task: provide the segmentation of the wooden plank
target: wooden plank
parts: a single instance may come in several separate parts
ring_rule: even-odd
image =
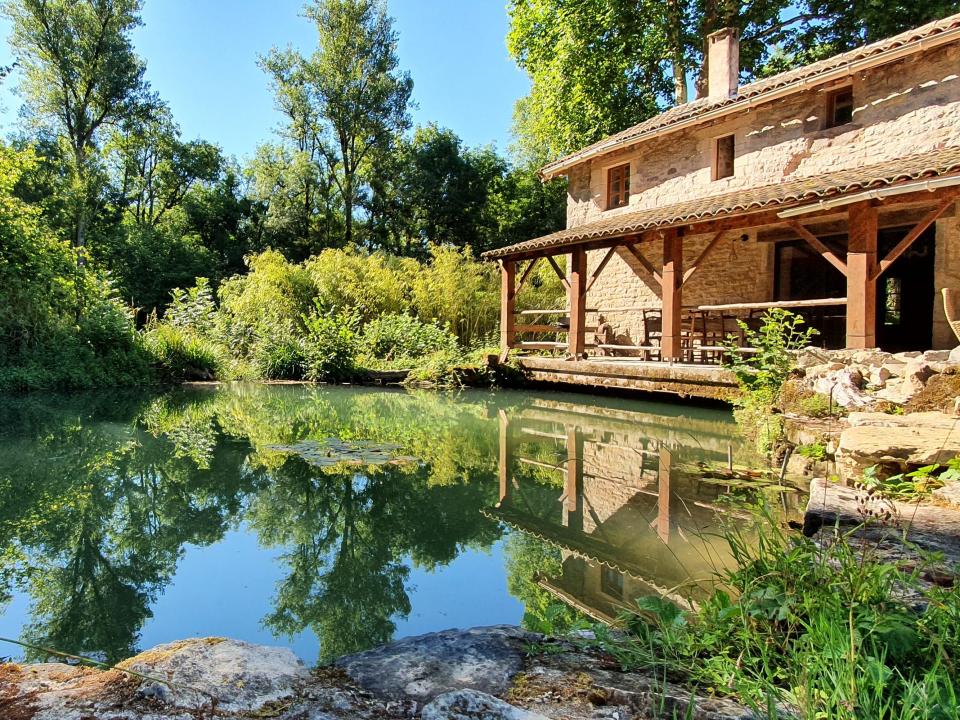
[[[876,319],[877,305],[876,284],[878,227],[876,206],[866,201],[849,205],[849,233],[847,259],[847,289],[846,348],[867,349],[876,347]]]
[[[516,263],[510,260],[501,261],[501,297],[500,308],[501,350],[502,356],[505,360],[516,340],[515,331],[515,295]]]
[[[579,358],[583,353],[585,348],[585,331],[587,267],[586,252],[578,248],[571,253],[570,272],[570,281],[568,287],[568,304],[570,308],[570,328],[568,336],[569,351],[575,358]]]
[[[550,332],[565,333],[569,332],[569,328],[564,326],[543,324],[519,324],[514,327],[516,333],[548,333]]]
[[[564,342],[552,342],[548,341],[530,342],[516,342],[514,346],[517,349],[552,349],[565,348],[568,344]]]
[[[675,229],[664,232],[663,243],[663,266],[661,286],[662,315],[661,357],[668,360],[679,360],[682,354],[682,331],[681,324],[682,308],[681,304],[682,296],[682,238]]]
[[[541,258],[540,257],[531,259],[522,274],[517,284],[515,295],[518,295],[522,289],[529,275]]]
[[[498,505],[508,500],[511,487],[511,479],[512,440],[510,430],[510,422],[506,413],[503,409],[498,409],[499,435],[499,498]]]
[[[843,306],[847,304],[847,297],[833,298],[798,300],[777,301],[746,303],[738,303],[696,306],[693,310],[701,312],[714,312],[748,310],[755,310],[779,308]]]
[[[566,427],[567,435],[567,457],[564,490],[564,526],[571,527],[581,530],[583,529],[583,458],[584,442],[583,435],[579,427],[571,425]]]
[[[656,282],[662,286],[663,282],[662,276],[639,250],[635,245],[625,245],[626,250],[632,254],[633,256],[650,275],[652,275]]]
[[[938,206],[921,219],[914,227],[879,263],[872,279],[875,280],[885,272],[903,253],[907,251],[920,236],[925,231],[948,210],[952,207],[957,197],[957,193],[952,193]]]
[[[682,278],[681,285],[685,284],[698,269],[702,261],[704,261],[715,248],[726,233],[725,229],[717,232],[693,263],[692,266],[685,271]]]
[[[607,252],[592,274],[585,290],[588,292],[599,277],[606,265],[616,252],[617,247],[610,247]]]
[[[569,291],[570,287],[570,283],[567,278],[565,274],[561,269],[557,263],[553,256],[546,256],[548,261],[563,284],[565,288]]]
[[[825,245],[805,227],[798,222],[792,220],[787,223],[827,261],[843,274],[847,276],[847,265],[842,261]]]

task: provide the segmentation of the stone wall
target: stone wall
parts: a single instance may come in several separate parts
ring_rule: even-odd
[[[567,226],[573,227],[607,216],[747,188],[877,163],[946,146],[960,146],[960,46],[953,45],[938,48],[855,75],[852,79],[855,107],[851,124],[821,130],[830,87],[820,87],[769,102],[711,123],[673,133],[582,164],[570,172]],[[606,169],[630,161],[631,165],[631,195],[628,207],[604,211]],[[735,175],[716,181],[711,180],[712,139],[733,133],[736,139]]]
[[[960,47],[947,45],[852,77],[855,106],[852,124],[821,130],[829,88],[816,88],[751,109],[719,122],[686,130],[574,167],[570,174],[567,223],[571,228],[610,215],[673,203],[692,197],[711,195],[875,163],[944,146],[960,145]],[[755,232],[730,233],[704,262],[682,291],[684,306],[774,300],[774,243],[757,241]],[[590,291],[586,306],[600,311],[618,333],[617,343],[636,344],[643,340],[643,308],[660,308],[660,287],[628,251],[618,250]],[[953,347],[957,343],[944,318],[940,289],[945,286],[960,287],[960,220],[954,215],[937,222],[933,348]],[[604,212],[606,169],[630,161],[632,165],[630,206]],[[712,182],[710,171],[713,138],[733,133],[736,137],[736,169],[733,177]],[[691,236],[684,238],[684,265],[691,265],[711,236]],[[655,268],[662,267],[660,242],[640,248]],[[599,264],[605,250],[588,253],[589,273]],[[589,315],[587,324],[594,325],[596,314]]]

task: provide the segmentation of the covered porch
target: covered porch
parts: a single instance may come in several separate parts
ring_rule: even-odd
[[[801,314],[820,331],[819,342],[826,347],[864,349],[884,346],[897,350],[921,350],[933,347],[933,324],[943,320],[934,268],[960,259],[943,255],[936,222],[955,217],[960,188],[960,148],[949,148],[901,160],[651,208],[611,213],[609,217],[485,254],[501,267],[501,352],[551,351],[570,360],[585,360],[623,367],[636,364],[715,365],[722,360],[726,343],[746,344],[738,321],[755,324],[764,311],[778,306]],[[517,299],[538,263],[549,263],[567,291],[565,307],[518,310]],[[629,318],[631,332],[619,334],[610,319]],[[621,275],[606,279],[615,258]]]

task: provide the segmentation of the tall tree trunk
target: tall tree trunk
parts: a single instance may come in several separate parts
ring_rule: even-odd
[[[669,25],[668,30],[671,46],[671,62],[673,71],[674,89],[674,99],[676,104],[685,104],[688,100],[686,73],[686,65],[684,57],[683,27],[684,19],[682,10],[680,6],[680,0],[668,0],[667,7]]]

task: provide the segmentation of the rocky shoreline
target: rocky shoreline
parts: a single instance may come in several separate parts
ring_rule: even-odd
[[[275,718],[279,720],[315,720],[392,718],[518,720],[570,720],[681,717],[702,720],[746,720],[757,716],[746,708],[723,698],[694,698],[681,688],[648,675],[621,671],[613,659],[574,640],[549,638],[508,625],[466,630],[451,630],[405,639],[375,649],[342,658],[332,665],[311,670],[289,650],[220,638],[193,639],[159,646],[121,663],[119,669],[99,670],[56,663],[26,665],[0,664],[0,717],[9,720],[194,720],[205,718]]]

